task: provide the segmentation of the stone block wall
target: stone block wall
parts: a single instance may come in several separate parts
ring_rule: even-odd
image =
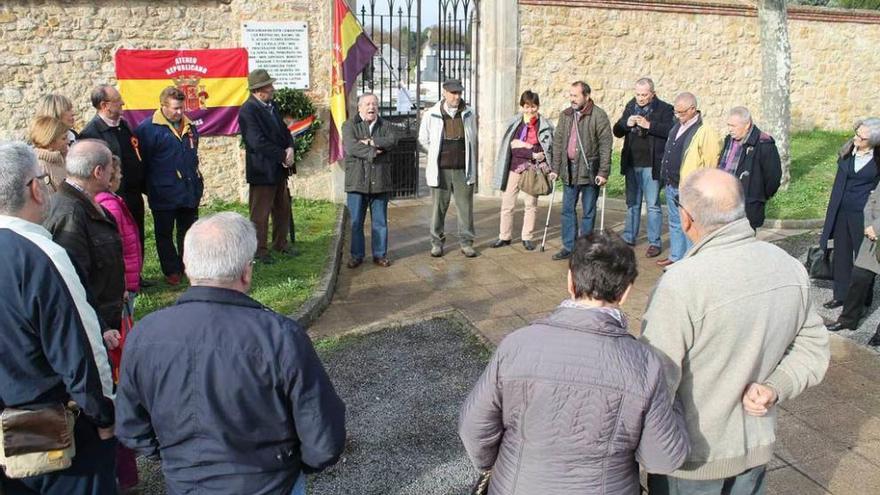
[[[246,21],[305,21],[309,24],[311,89],[307,92],[319,109],[319,117],[329,123],[328,103],[330,70],[331,2],[323,0],[192,0],[185,2],[162,0],[113,0],[102,2],[79,0],[8,0],[0,6],[0,97],[4,109],[0,114],[0,136],[22,136],[28,125],[35,102],[43,93],[56,92],[67,96],[75,103],[78,130],[95,114],[87,98],[91,89],[97,83],[115,83],[114,54],[118,48],[175,49],[227,48],[241,46],[241,22]],[[244,178],[244,156],[238,136],[226,137],[207,137],[201,140],[200,158],[206,182],[206,199],[246,200],[247,187]],[[292,180],[294,194],[318,198],[332,198],[332,174],[327,162],[327,127],[326,123],[306,160],[298,165],[299,174]]]

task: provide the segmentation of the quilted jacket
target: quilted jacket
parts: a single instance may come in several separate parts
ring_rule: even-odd
[[[679,467],[688,453],[688,440],[683,420],[667,390],[660,359],[648,346],[637,341],[613,315],[598,309],[560,307],[546,319],[514,332],[500,344],[484,373],[466,401],[460,416],[459,434],[474,465],[481,470],[493,469],[489,490],[489,495],[639,494],[639,462],[649,472],[667,474]]]

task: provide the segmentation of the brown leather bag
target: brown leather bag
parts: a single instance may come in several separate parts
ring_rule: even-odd
[[[32,409],[5,408],[0,415],[0,462],[6,475],[10,478],[19,478],[37,475],[68,468],[71,464],[75,451],[73,430],[75,421],[75,413],[60,403]]]

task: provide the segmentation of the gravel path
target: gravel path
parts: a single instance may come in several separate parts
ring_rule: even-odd
[[[347,406],[348,446],[340,462],[335,466],[309,479],[308,494],[313,495],[363,494],[368,495],[459,495],[467,492],[477,475],[466,456],[456,431],[458,410],[488,361],[490,353],[467,328],[455,320],[434,319],[425,322],[320,343],[318,351],[337,389]],[[164,486],[159,466],[141,459],[139,463],[145,495],[165,495]]]
[[[868,310],[867,316],[862,320],[858,330],[844,330],[836,333],[841,336],[847,338],[864,345],[872,337],[880,322],[880,284],[876,282],[872,306]],[[835,321],[841,310],[840,308],[830,310],[823,308],[822,304],[832,298],[832,285],[830,281],[813,280],[812,301],[818,313],[824,318],[830,321]],[[819,233],[815,232],[787,238],[775,243],[803,262],[810,246],[818,245]]]

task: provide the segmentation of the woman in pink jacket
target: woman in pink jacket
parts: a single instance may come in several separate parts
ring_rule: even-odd
[[[122,242],[122,251],[125,269],[125,277],[126,297],[124,305],[123,326],[120,330],[121,334],[120,346],[108,352],[111,359],[114,377],[118,377],[120,362],[125,340],[130,327],[125,322],[132,322],[135,298],[139,289],[140,274],[143,263],[138,227],[133,216],[120,196],[114,193],[120,186],[122,175],[119,157],[113,155],[114,172],[108,190],[97,194],[94,199],[114,217]],[[136,461],[134,452],[119,444],[117,448],[117,477],[121,493],[126,493],[139,484]]]

